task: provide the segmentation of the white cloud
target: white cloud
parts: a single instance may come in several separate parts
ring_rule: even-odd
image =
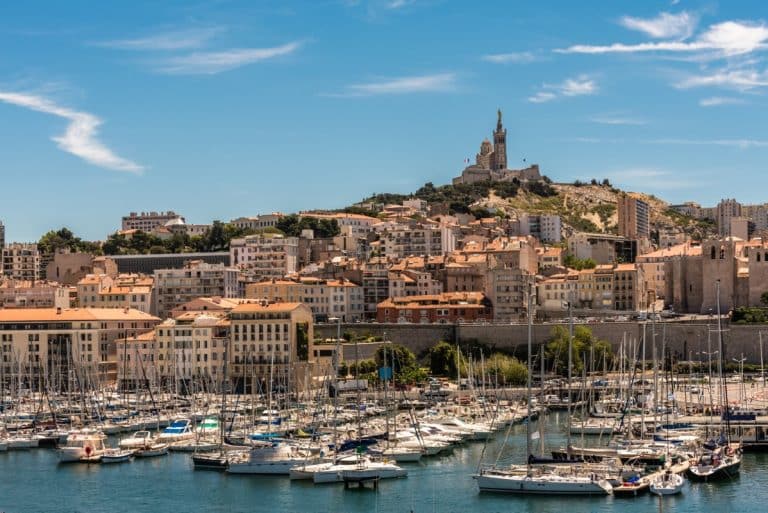
[[[148,36],[142,38],[130,39],[114,40],[97,43],[97,45],[112,48],[128,50],[160,50],[164,51],[190,49],[202,47],[210,39],[225,29],[219,27],[210,27],[206,28],[202,28],[167,32]]]
[[[161,62],[156,70],[163,73],[184,75],[189,74],[216,74],[258,62],[291,54],[298,50],[301,46],[301,42],[293,42],[280,46],[268,48],[240,48],[206,52],[197,52],[186,55],[171,57]]]
[[[568,48],[554,50],[559,53],[603,54],[612,53],[665,52],[693,52],[715,58],[747,54],[761,49],[765,49],[768,45],[768,27],[763,23],[728,21],[712,25],[691,42],[673,41],[650,42],[635,44],[616,43],[608,45],[574,45]]]
[[[570,96],[591,95],[597,92],[598,87],[594,80],[585,75],[582,75],[574,79],[566,79],[558,88],[564,96]]]
[[[116,155],[98,140],[98,127],[103,123],[100,119],[92,114],[63,107],[45,98],[31,94],[0,91],[0,101],[32,110],[61,117],[69,121],[64,134],[52,138],[62,150],[77,156],[88,162],[97,166],[115,170],[138,173],[142,171],[143,167],[131,161],[122,158]]]
[[[438,74],[413,76],[394,78],[381,81],[347,85],[343,93],[330,94],[325,96],[346,97],[352,97],[382,95],[391,95],[415,93],[430,92],[447,92],[455,89],[457,76],[453,73],[442,73]]]
[[[528,98],[528,101],[534,103],[543,103],[551,101],[557,98],[557,96],[555,93],[544,91],[539,91],[534,95]]]
[[[699,87],[706,87],[713,86],[729,88],[740,90],[746,90],[768,86],[768,72],[759,72],[753,69],[722,69],[705,74],[689,76],[675,84],[676,88],[685,89]]]
[[[703,107],[708,107],[726,105],[737,104],[741,104],[745,103],[743,99],[738,98],[728,97],[710,97],[708,98],[704,98],[699,101],[699,105]]]
[[[591,118],[590,121],[600,124],[613,125],[645,125],[646,121],[645,120],[633,117],[620,113],[612,113],[608,114],[598,115]]]
[[[520,64],[533,62],[537,60],[537,57],[531,52],[512,52],[510,53],[482,55],[482,60],[489,62],[504,64],[509,63]]]
[[[566,79],[561,84],[544,84],[541,90],[534,95],[528,98],[528,101],[534,103],[542,103],[550,101],[562,96],[573,97],[571,96],[591,95],[597,93],[599,88],[596,82],[587,75],[579,75],[578,77]]]
[[[640,31],[653,38],[662,39],[686,39],[691,36],[698,22],[698,17],[689,13],[684,11],[677,14],[672,14],[665,12],[660,13],[657,17],[648,19],[625,16],[621,18],[620,23],[625,27],[632,30]]]

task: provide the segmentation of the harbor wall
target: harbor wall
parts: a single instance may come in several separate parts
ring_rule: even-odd
[[[464,324],[459,325],[355,323],[341,325],[341,331],[355,336],[375,336],[406,346],[416,354],[421,355],[440,341],[457,342],[477,341],[507,352],[524,355],[527,344],[527,324],[498,325]],[[652,359],[654,340],[657,348],[657,354],[661,354],[662,342],[674,353],[678,360],[707,361],[706,353],[718,351],[718,338],[715,324],[703,322],[672,322],[652,323],[640,322],[612,322],[576,324],[588,326],[596,337],[610,342],[616,352],[623,340],[642,341],[644,330],[646,335],[646,358]],[[760,331],[765,341],[765,359],[768,364],[768,325],[730,325],[723,324],[723,337],[726,359],[746,357],[748,363],[760,364]],[[548,341],[555,326],[568,327],[567,323],[538,323],[533,326],[533,344],[537,346]],[[337,328],[335,324],[315,325],[316,336],[331,338],[336,336]]]

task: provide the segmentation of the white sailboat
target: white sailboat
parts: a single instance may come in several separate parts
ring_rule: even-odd
[[[482,467],[474,477],[481,492],[493,492],[523,494],[564,495],[604,495],[611,494],[613,489],[610,483],[599,473],[591,472],[585,467],[577,467],[572,465],[560,466],[532,466],[529,461],[526,465],[519,465],[503,467],[494,466]],[[528,311],[528,356],[527,367],[528,371],[527,382],[528,412],[533,410],[532,399],[532,301],[533,295],[532,290],[529,294]],[[531,422],[526,422],[526,438],[527,454],[531,456]],[[571,336],[569,340],[569,392],[570,390],[570,370]]]
[[[681,475],[666,471],[653,479],[650,484],[650,489],[651,493],[661,496],[666,495],[673,495],[681,492],[685,481]]]

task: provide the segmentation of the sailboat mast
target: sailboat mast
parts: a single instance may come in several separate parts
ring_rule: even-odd
[[[527,335],[527,408],[526,435],[527,459],[532,454],[531,441],[532,402],[532,303],[533,291],[529,290],[528,298]]]
[[[568,308],[569,326],[568,349],[567,380],[567,391],[568,395],[567,402],[567,427],[566,431],[567,435],[566,451],[570,451],[571,443],[571,416],[572,412],[571,403],[572,396],[571,391],[572,369],[572,349],[574,332],[572,308],[573,300],[573,295],[572,291],[569,295]]]

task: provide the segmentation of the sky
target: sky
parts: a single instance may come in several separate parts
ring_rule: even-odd
[[[120,227],[120,217],[132,211],[175,210],[192,223],[315,208],[341,208],[376,192],[412,192],[425,183],[444,184],[457,176],[495,126],[497,108],[503,111],[511,169],[535,162],[554,182],[607,178],[624,189],[647,192],[671,202],[696,201],[707,207],[731,196],[746,204],[768,202],[763,186],[768,145],[768,5],[759,1],[545,1],[381,0],[241,1],[217,0],[105,2],[101,1],[0,2],[0,219],[6,226],[6,241],[33,241],[49,230],[66,226],[85,239],[103,239]]]

